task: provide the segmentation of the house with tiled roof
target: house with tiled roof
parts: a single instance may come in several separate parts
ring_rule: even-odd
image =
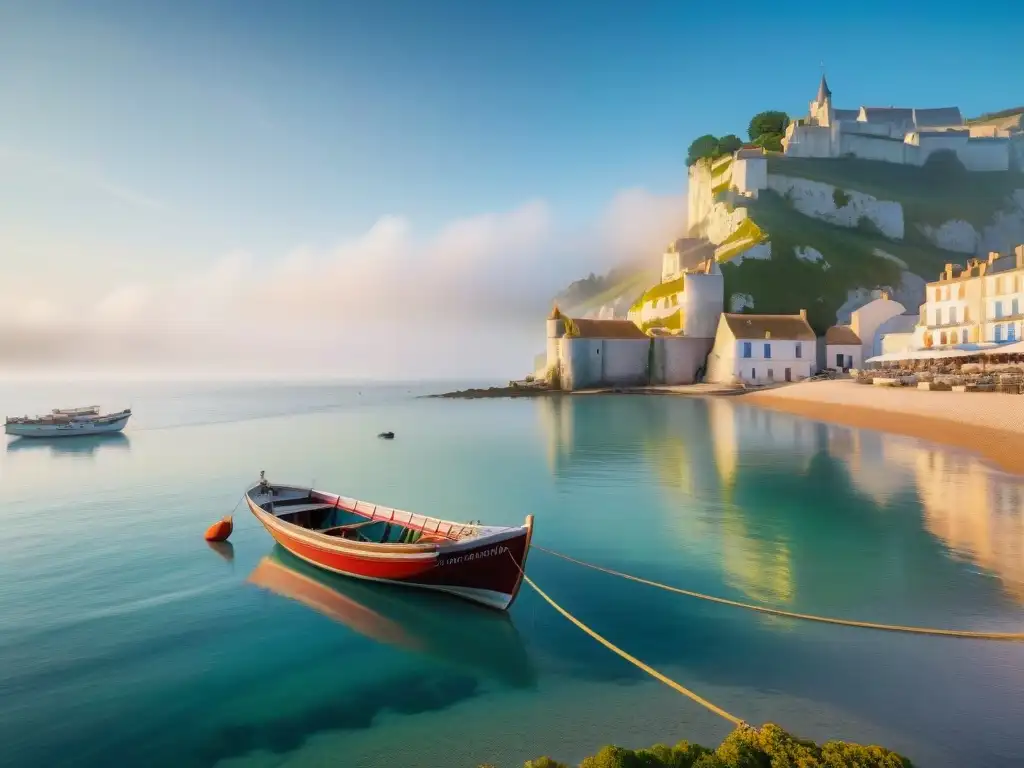
[[[806,309],[795,315],[782,315],[722,313],[713,347],[708,357],[705,380],[714,383],[733,383],[762,384],[806,379],[816,371],[816,335],[807,320]]]
[[[863,364],[863,350],[862,341],[855,331],[848,325],[836,325],[827,329],[824,339],[825,351],[825,367],[846,371],[855,368],[861,368]]]

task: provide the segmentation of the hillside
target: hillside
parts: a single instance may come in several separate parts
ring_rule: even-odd
[[[941,164],[919,167],[856,159],[803,159],[769,156],[767,187],[754,199],[736,196],[727,190],[718,190],[707,216],[695,224],[695,230],[708,235],[718,246],[716,253],[725,277],[727,301],[732,311],[793,312],[805,307],[818,333],[845,317],[873,291],[886,290],[913,311],[923,300],[923,283],[936,279],[946,262],[964,263],[967,258],[994,250],[1005,253],[1024,240],[1024,174],[1017,172],[972,173]]]
[[[724,158],[705,176],[691,173],[690,187],[692,227],[686,242],[690,253],[707,253],[699,244],[711,242],[724,274],[728,311],[789,312],[807,308],[812,325],[820,333],[832,324],[847,321],[849,312],[877,291],[885,290],[913,311],[924,301],[924,283],[935,280],[946,263],[959,263],[995,250],[1005,254],[1024,241],[1024,172],[968,172],[954,162],[936,162],[920,167],[851,158],[815,159],[767,155],[767,186],[753,199],[735,194],[728,186]],[[574,283],[557,298],[570,314],[624,318],[629,307],[657,285],[660,278],[660,254],[652,254],[648,260]]]
[[[659,282],[661,273],[661,254],[653,254],[648,258],[618,267],[601,276],[592,274],[585,278],[575,281],[555,297],[555,301],[571,316],[586,317],[625,318],[630,307],[654,285]],[[675,242],[685,267],[693,267],[713,253],[713,247],[704,238],[681,238]]]

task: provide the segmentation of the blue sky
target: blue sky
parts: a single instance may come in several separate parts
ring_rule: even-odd
[[[984,16],[966,5],[925,3],[773,4],[651,2],[386,2],[32,2],[0,4],[0,265],[22,292],[38,291],[41,277],[105,286],[160,281],[173,274],[197,273],[240,251],[255,265],[275,264],[301,248],[318,253],[363,236],[384,216],[400,216],[411,230],[406,260],[421,258],[425,242],[457,221],[495,216],[541,201],[545,235],[529,268],[563,258],[565,269],[545,272],[551,282],[585,269],[590,251],[598,268],[626,255],[606,246],[604,223],[623,190],[645,190],[618,218],[645,220],[635,206],[653,209],[660,238],[666,207],[685,191],[685,148],[699,133],[743,133],[751,114],[772,107],[803,115],[824,63],[837,105],[958,106],[968,115],[1024,103],[1019,50],[1014,50],[1024,26],[1010,3],[988,3]],[[618,233],[628,252],[653,248],[640,233]],[[511,262],[491,266],[498,285]],[[539,281],[536,290],[546,302],[553,284]]]

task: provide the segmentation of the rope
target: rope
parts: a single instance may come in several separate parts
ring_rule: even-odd
[[[610,650],[669,687],[737,726],[745,725],[744,721],[712,703],[651,667],[617,646],[592,629],[563,608],[542,590],[524,573],[523,580],[536,591],[538,595],[554,608],[559,613],[584,632]]]
[[[795,612],[737,601],[684,589],[635,576],[577,559],[561,553],[531,543],[531,548],[536,549],[567,561],[595,570],[636,582],[693,598],[781,617],[828,624],[913,634],[1002,641],[1024,641],[1024,633],[975,631],[895,625],[822,616]]]
[[[611,651],[669,687],[737,726],[745,726],[745,722],[717,706],[631,655],[592,629],[561,606],[532,581],[509,551],[510,558],[522,575],[523,580],[545,601],[570,622]]]

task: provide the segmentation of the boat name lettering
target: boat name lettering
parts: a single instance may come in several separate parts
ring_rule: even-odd
[[[498,555],[509,552],[508,548],[502,545],[501,545],[477,552],[472,552],[460,556],[445,558],[439,558],[438,562],[438,566],[445,566],[458,564],[462,562]]]

